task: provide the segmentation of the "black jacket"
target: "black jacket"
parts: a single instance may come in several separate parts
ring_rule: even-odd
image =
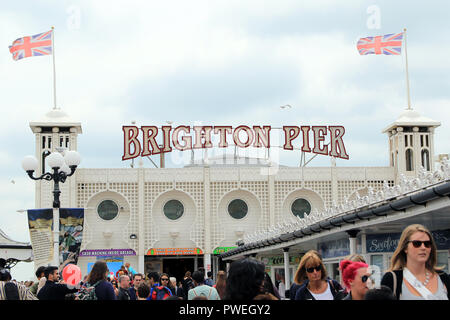
[[[341,285],[336,280],[328,279],[327,280],[327,281],[330,287],[330,290],[333,296],[334,300],[341,300],[345,297],[345,293]],[[315,299],[308,289],[307,287],[309,283],[309,280],[306,280],[297,291],[295,295],[295,300],[315,300]]]
[[[79,290],[75,288],[73,289],[69,289],[66,284],[57,284],[52,281],[47,280],[45,285],[42,287],[37,296],[39,300],[65,300],[65,295],[70,293],[74,293],[78,291]]]
[[[393,272],[395,273],[396,279],[396,286],[394,286],[394,278],[392,273],[390,272],[385,273],[381,281],[381,285],[384,285],[390,288],[393,292],[393,293],[397,300],[400,300],[401,292],[402,292],[403,274],[403,270],[394,270]],[[443,283],[447,289],[447,295],[450,301],[450,279],[449,275],[442,271],[437,272]],[[396,287],[395,292],[394,291],[394,287]]]
[[[297,291],[301,286],[301,285],[294,283],[293,283],[290,288],[289,291],[289,299],[291,300],[295,300],[295,296],[297,292]]]
[[[130,294],[129,294],[128,290],[124,289],[120,287],[119,288],[119,293],[117,297],[117,300],[131,300]]]

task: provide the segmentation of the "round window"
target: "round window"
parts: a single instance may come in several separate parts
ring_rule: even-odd
[[[176,220],[180,218],[183,214],[184,213],[184,209],[183,205],[180,201],[176,200],[170,200],[165,204],[163,209],[164,215],[168,218],[172,220]]]
[[[241,219],[245,217],[247,215],[248,211],[248,207],[246,203],[242,200],[240,199],[236,199],[232,201],[231,201],[228,206],[228,213],[235,219]]]
[[[311,207],[310,203],[306,200],[302,198],[298,198],[300,199],[296,199],[292,204],[291,208],[291,212],[296,216],[303,218],[306,213],[308,215],[311,211]]]
[[[118,214],[119,209],[117,204],[114,201],[110,200],[103,200],[99,205],[97,209],[98,215],[104,220],[111,220],[115,218]]]

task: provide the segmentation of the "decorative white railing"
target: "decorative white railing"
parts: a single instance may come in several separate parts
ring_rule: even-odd
[[[391,188],[385,180],[382,190],[376,191],[372,188],[368,186],[368,195],[362,197],[356,192],[356,199],[350,201],[347,199],[342,203],[338,205],[334,204],[333,206],[322,211],[315,210],[311,213],[303,218],[296,216],[263,230],[258,231],[251,234],[245,235],[243,240],[245,244],[268,239],[305,228],[319,222],[357,211],[359,211],[363,208],[377,206],[388,200],[420,191],[434,185],[450,179],[450,165],[448,159],[444,159],[439,164],[437,169],[433,172],[428,172],[421,166],[417,178],[409,178],[402,174],[400,176],[400,183]]]

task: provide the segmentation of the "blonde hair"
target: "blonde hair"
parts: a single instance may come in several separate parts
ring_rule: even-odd
[[[427,234],[431,242],[431,250],[430,255],[426,263],[426,268],[431,271],[437,271],[441,269],[436,266],[437,262],[437,250],[435,242],[431,233],[427,228],[422,225],[418,224],[412,224],[405,228],[402,233],[397,247],[391,259],[390,267],[388,271],[398,270],[402,270],[406,266],[407,260],[407,256],[405,250],[407,247],[410,239],[413,234],[417,232],[423,232]]]
[[[352,254],[348,256],[343,260],[348,260],[354,262],[359,262],[366,263],[366,261],[363,256],[362,256],[358,254]]]
[[[327,274],[326,269],[323,263],[320,255],[317,251],[313,250],[309,250],[301,259],[298,268],[294,277],[294,281],[295,283],[300,285],[306,280],[307,280],[306,270],[306,266],[314,264],[315,265],[319,264],[321,267],[321,280],[325,280],[327,278]]]

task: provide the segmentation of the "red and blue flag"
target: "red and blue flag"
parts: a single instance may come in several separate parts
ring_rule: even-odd
[[[402,41],[403,37],[403,33],[399,33],[395,34],[389,34],[381,36],[370,37],[360,38],[357,44],[357,48],[360,55],[374,54],[397,55],[401,54]]]
[[[49,55],[52,54],[52,30],[49,31],[45,32],[31,36],[24,36],[26,37],[16,39],[9,48],[9,52],[10,51],[14,60],[19,60],[23,58],[35,56]]]

